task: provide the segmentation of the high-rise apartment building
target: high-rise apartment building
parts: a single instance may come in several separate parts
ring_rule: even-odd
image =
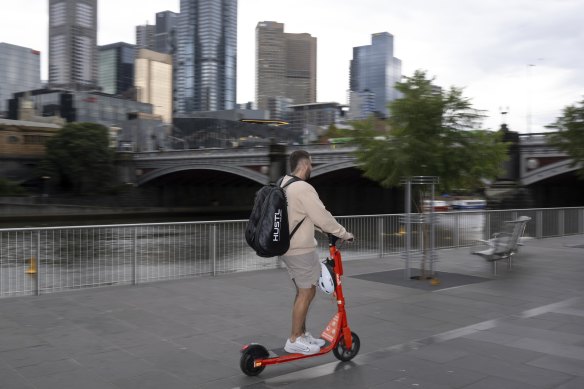
[[[134,61],[136,49],[134,45],[122,42],[99,46],[98,83],[103,92],[114,95],[124,95],[130,98],[134,84]]]
[[[176,79],[176,113],[185,114],[198,111],[212,111],[234,109],[236,104],[237,26],[237,0],[181,0],[177,26]]]
[[[137,93],[137,100],[141,102],[149,103],[153,105],[153,113],[162,116],[163,121],[167,123],[172,123],[172,108],[173,86],[172,77],[173,73],[172,64],[172,55],[160,53],[146,49],[139,49],[135,61],[135,86]]]
[[[90,89],[97,86],[97,0],[49,0],[49,85],[53,87],[75,89]]]
[[[32,49],[1,42],[0,43],[0,117],[5,116],[8,110],[8,100],[12,98],[13,93],[37,89],[41,87],[40,62],[40,52]]]
[[[259,22],[256,28],[256,101],[259,109],[269,109],[269,100],[275,98],[290,98],[295,104],[316,103],[316,85],[317,39],[306,33],[295,34],[289,33],[284,33],[284,24],[270,21]]]
[[[168,54],[172,53],[176,45],[175,36],[175,32],[178,14],[171,11],[156,12],[155,46],[155,51]]]
[[[151,50],[155,50],[156,46],[155,33],[156,35],[156,26],[147,24],[143,25],[136,26],[136,48],[145,48]]]
[[[394,87],[395,83],[401,80],[401,60],[394,57],[393,35],[386,32],[378,33],[372,35],[372,44],[353,48],[353,58],[350,65],[350,91],[352,96],[356,96],[365,101],[374,93],[375,107],[373,112],[361,112],[358,114],[353,113],[352,116],[367,116],[371,114],[375,114],[380,117],[386,118],[389,116],[388,103],[399,97],[398,91]],[[359,105],[363,107],[368,106],[368,104],[355,104],[351,103],[351,108]]]

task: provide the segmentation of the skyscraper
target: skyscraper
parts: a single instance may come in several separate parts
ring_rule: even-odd
[[[145,24],[147,25],[140,25],[136,26],[136,48],[143,48],[151,50],[155,50],[156,42],[155,37],[156,29],[156,25],[151,25]]]
[[[393,56],[393,36],[387,32],[380,33],[372,34],[372,44],[353,48],[353,58],[350,65],[350,88],[351,96],[359,96],[362,100],[366,96],[370,97],[372,92],[374,95],[375,107],[374,112],[362,112],[358,115],[352,114],[353,117],[362,116],[367,116],[374,113],[379,116],[385,118],[389,117],[388,103],[399,97],[397,90],[396,91],[393,85],[401,79],[401,61]],[[359,104],[351,104],[351,108],[358,105]],[[362,107],[367,105],[360,104]]]
[[[316,61],[317,39],[306,33],[295,34],[289,33],[284,33],[284,24],[275,22],[266,21],[258,23],[256,30],[256,101],[259,109],[269,109],[269,100],[275,98],[291,98],[294,104],[300,104],[316,102]]]
[[[198,111],[210,111],[234,109],[236,104],[236,73],[237,51],[237,0],[180,0],[180,13],[178,17],[176,58],[177,62],[176,79],[176,113],[183,114]]]
[[[138,101],[152,104],[154,113],[162,116],[164,122],[168,123],[172,123],[172,94],[173,88],[172,77],[173,73],[172,68],[172,56],[168,54],[164,54],[146,49],[139,49],[135,61],[135,86],[137,90],[137,95]]]
[[[115,95],[125,95],[130,96],[130,92],[134,85],[134,61],[136,49],[134,45],[122,42],[108,44],[110,45],[99,46],[98,82],[103,92]]]
[[[4,116],[8,110],[7,100],[12,98],[13,93],[37,89],[41,87],[40,64],[40,52],[32,49],[1,42],[0,44],[0,117]]]
[[[168,54],[172,53],[173,49],[176,44],[175,39],[175,30],[177,22],[177,18],[178,14],[171,11],[156,12],[155,46],[155,51]]]
[[[49,0],[49,85],[52,87],[78,89],[90,89],[96,87],[97,80],[97,0]]]

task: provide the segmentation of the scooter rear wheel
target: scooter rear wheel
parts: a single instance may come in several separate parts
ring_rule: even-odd
[[[258,367],[254,366],[254,359],[265,358],[269,356],[268,352],[261,346],[257,347],[251,346],[243,352],[240,361],[240,368],[245,375],[252,376],[256,376],[262,372],[266,368],[263,365]]]
[[[352,348],[348,349],[345,344],[344,337],[342,336],[336,348],[333,349],[333,353],[336,358],[344,362],[350,361],[352,359],[358,354],[360,347],[360,340],[358,336],[353,332],[351,332],[352,340]]]

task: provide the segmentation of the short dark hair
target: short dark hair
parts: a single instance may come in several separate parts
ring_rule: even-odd
[[[301,161],[305,160],[309,162],[310,162],[310,155],[307,151],[301,150],[297,150],[293,152],[292,152],[289,158],[289,161],[291,172],[294,172],[298,166]]]

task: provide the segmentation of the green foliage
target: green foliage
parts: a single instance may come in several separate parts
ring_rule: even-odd
[[[558,148],[568,154],[573,160],[572,166],[577,166],[584,163],[584,100],[574,105],[568,106],[564,108],[562,116],[558,117],[554,123],[545,127],[552,129],[559,131],[549,135],[548,140],[550,144]],[[578,171],[579,176],[584,179],[584,166],[581,166]]]
[[[21,196],[26,194],[26,193],[25,189],[20,186],[16,183],[7,179],[1,178],[0,179],[0,196]]]
[[[424,71],[417,71],[403,82],[396,83],[396,88],[403,96],[389,104],[391,115],[388,129],[382,133],[374,129],[372,120],[355,123],[356,142],[360,145],[357,155],[366,176],[386,187],[399,185],[401,179],[408,176],[439,176],[441,190],[449,190],[461,188],[477,188],[483,186],[482,179],[494,179],[500,171],[503,162],[507,157],[507,145],[501,141],[501,134],[476,129],[480,124],[483,114],[471,106],[470,101],[462,96],[462,90],[454,87],[444,92],[432,84],[433,79],[427,79]]]
[[[46,143],[46,156],[40,166],[41,173],[52,177],[57,180],[62,188],[73,191],[78,194],[84,194],[104,191],[110,186],[114,173],[113,153],[109,146],[109,137],[107,128],[101,125],[92,123],[68,123],[59,132]]]

